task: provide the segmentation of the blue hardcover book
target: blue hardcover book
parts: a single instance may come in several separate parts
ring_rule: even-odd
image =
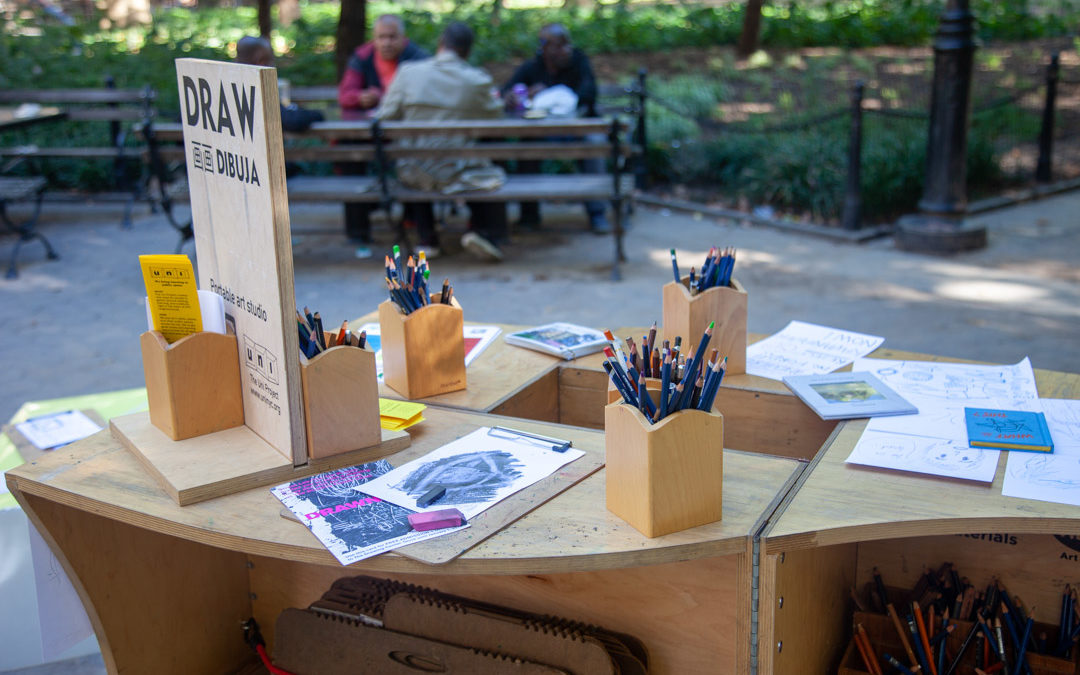
[[[992,409],[965,408],[965,418],[970,447],[977,447],[1053,453],[1053,442],[1043,413]]]

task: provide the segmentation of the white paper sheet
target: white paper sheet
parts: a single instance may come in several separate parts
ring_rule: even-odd
[[[81,439],[100,431],[102,428],[80,411],[67,411],[50,415],[41,416],[16,424],[17,430],[38,448],[44,450],[61,446]]]
[[[51,661],[94,633],[90,621],[75,590],[60,563],[32,524],[29,528],[30,548],[33,561],[43,661]]]
[[[746,373],[778,380],[786,376],[821,374],[831,372],[850,363],[856,358],[872,352],[884,342],[884,337],[869,335],[797,321],[792,321],[779,332],[747,347]]]
[[[994,481],[1000,451],[969,448],[963,407],[977,407],[1037,411],[1041,409],[1032,368],[1027,358],[1015,365],[980,365],[870,359],[856,360],[855,370],[871,372],[918,408],[919,414],[871,419],[847,461],[856,464],[984,482]]]
[[[363,465],[348,467],[307,477],[271,488],[271,492],[296,516],[344,566],[406,545],[456,532],[469,526],[427,531],[413,531],[407,519],[411,511],[369,496],[361,491],[370,480],[391,470],[391,466],[385,459]]]
[[[1002,491],[1003,496],[1015,497],[1080,506],[1080,400],[1041,399],[1042,406],[1054,445],[1053,454],[1013,451],[1009,451]]]
[[[465,366],[469,366],[495,339],[502,330],[496,326],[475,326],[465,325],[463,330],[466,344]],[[376,361],[377,381],[384,382],[383,365],[383,357],[381,346],[380,325],[376,323],[367,323],[354,330],[358,331],[366,331],[367,346],[376,351]]]
[[[571,447],[563,453],[553,451],[549,444],[502,432],[491,427],[481,427],[475,431],[373,480],[362,486],[365,493],[415,511],[432,511],[448,508],[458,508],[469,520],[504,498],[541,480],[572,461],[584,456],[584,452]],[[417,499],[434,487],[446,487],[446,495],[429,508],[417,508]]]

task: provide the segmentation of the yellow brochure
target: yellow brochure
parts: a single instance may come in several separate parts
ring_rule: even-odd
[[[166,340],[171,343],[193,333],[202,331],[202,321],[196,282],[191,261],[186,255],[162,255],[139,255],[154,329],[162,333]]]

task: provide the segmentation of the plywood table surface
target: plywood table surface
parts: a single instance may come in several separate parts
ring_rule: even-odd
[[[724,520],[657,539],[647,539],[604,509],[604,471],[598,472],[449,564],[435,568],[389,553],[354,566],[380,571],[445,573],[544,573],[628,567],[743,552],[760,519],[775,505],[800,466],[794,461],[729,451],[725,453]],[[279,517],[280,504],[265,487],[185,507],[177,507],[122,445],[105,431],[6,473],[8,482],[15,496],[30,495],[157,532],[247,554],[334,565],[334,559],[303,526]],[[426,422],[415,427],[413,446],[394,458],[394,464],[427,452],[484,425],[496,423],[502,418],[431,408]],[[565,426],[514,420],[513,427],[573,440],[576,447],[603,452],[602,433]]]
[[[989,531],[1000,531],[1054,534],[1075,531],[1080,527],[1080,508],[1067,505],[1001,496],[1007,453],[1002,451],[994,483],[989,484],[850,465],[844,463],[866,426],[866,419],[841,423],[826,446],[804,474],[766,533],[765,553],[788,551],[870,540]],[[1040,396],[1044,398],[1080,398],[1080,375],[1036,369],[1035,373]]]

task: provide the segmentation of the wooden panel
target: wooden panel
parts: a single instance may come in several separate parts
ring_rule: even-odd
[[[790,393],[736,387],[726,378],[719,390],[713,407],[725,415],[725,446],[736,449],[807,460],[815,457],[838,422],[823,420],[799,399]]]
[[[758,672],[776,675],[796,675],[833,672],[842,655],[850,618],[850,590],[855,580],[856,546],[852,544],[762,556],[760,586],[758,664]]]
[[[83,601],[98,638],[107,667],[111,673],[197,673],[224,672],[238,668],[250,658],[238,624],[251,614],[245,555],[179,539],[64,506],[41,497],[16,493],[17,498],[62,564]]]
[[[150,422],[148,413],[142,412],[111,419],[110,427],[118,440],[126,446],[161,487],[178,505],[183,506],[264,486],[281,483],[319,472],[385,457],[408,446],[410,440],[408,432],[381,429],[382,444],[325,457],[312,458],[298,468],[247,427],[242,426],[175,442]]]
[[[99,88],[14,89],[0,90],[0,102],[5,103],[19,104],[32,102],[37,103],[96,104],[144,102],[148,95],[142,89],[110,89],[103,87]]]
[[[591,370],[574,366],[567,366],[559,368],[559,407],[561,423],[597,429],[604,429],[604,408],[607,403],[607,388],[608,378],[602,370]],[[580,359],[573,363],[584,361]]]
[[[524,418],[555,423],[560,422],[559,396],[559,369],[553,368],[499,405],[492,409],[493,414]]]
[[[200,287],[223,295],[226,314],[232,317],[241,354],[245,424],[297,466],[308,461],[303,415],[291,239],[276,74],[275,69],[194,59],[176,59],[177,80],[183,117],[189,191]]]
[[[774,500],[799,466],[791,460],[727,451],[724,458],[724,520],[649,541],[604,508],[604,476],[601,470],[437,571],[397,555],[384,555],[356,564],[353,569],[450,574],[528,574],[595,570],[656,564],[742,552],[764,513],[772,511]],[[44,459],[6,472],[8,486],[131,524],[217,547],[322,564],[334,564],[334,559],[305,528],[279,517],[280,504],[267,489],[256,489],[180,508],[154,481],[133,456],[105,431],[85,440],[50,452]],[[413,446],[390,459],[396,466],[501,418],[428,407],[425,423],[412,428]],[[602,449],[603,435],[595,431],[537,422],[523,423],[538,433],[572,440],[575,446]]]
[[[748,578],[740,575],[739,554],[719,558],[600,572],[520,576],[379,575],[429,587],[445,592],[525,610],[582,621],[630,634],[642,640],[650,652],[650,673],[667,674],[745,672],[745,667],[737,670],[736,653],[742,650],[736,639],[736,588],[750,584]],[[305,607],[318,598],[338,578],[364,572],[335,567],[305,566],[269,558],[253,558],[251,574],[254,613],[268,639],[272,636],[275,619],[286,607]]]

